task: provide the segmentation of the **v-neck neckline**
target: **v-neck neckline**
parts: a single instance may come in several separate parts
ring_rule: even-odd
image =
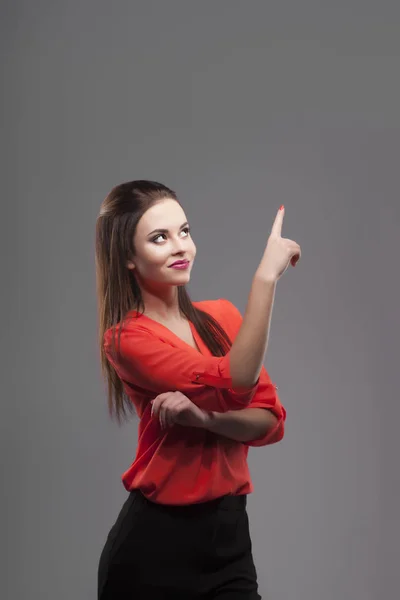
[[[203,354],[202,348],[204,344],[197,331],[193,323],[189,319],[188,321],[190,328],[192,332],[193,338],[198,348],[195,348],[186,342],[169,328],[165,325],[154,319],[144,314],[140,314],[140,318],[144,318],[153,323],[157,326],[168,332],[168,334],[177,340],[183,345],[201,354]],[[139,314],[136,310],[131,310],[132,313]]]

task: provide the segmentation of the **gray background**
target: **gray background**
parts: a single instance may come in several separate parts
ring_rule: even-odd
[[[3,62],[2,207],[3,281],[1,446],[2,464],[2,598],[48,600],[95,599],[98,559],[108,531],[127,496],[119,477],[132,461],[136,450],[136,421],[120,428],[108,418],[96,344],[97,327],[94,261],[94,225],[101,201],[115,183],[136,178],[154,178],[177,190],[191,224],[198,252],[189,289],[193,299],[226,297],[244,311],[252,277],[264,250],[271,223],[281,202],[287,206],[283,234],[302,244],[303,257],[296,269],[290,269],[278,284],[266,364],[288,412],[286,438],[276,446],[249,450],[255,489],[248,506],[262,597],[275,600],[376,600],[398,598],[399,533],[399,305],[400,13],[398,1],[165,2],[25,1],[2,3],[1,42]]]

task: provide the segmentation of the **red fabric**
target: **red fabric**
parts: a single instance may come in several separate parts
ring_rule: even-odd
[[[123,382],[125,390],[134,404],[140,420],[136,458],[122,476],[123,484],[128,491],[138,487],[148,499],[158,503],[180,505],[207,501],[226,494],[247,494],[253,491],[247,460],[248,446],[261,446],[277,442],[283,437],[286,412],[279,399],[276,388],[263,366],[257,384],[247,389],[233,389],[230,371],[229,352],[223,357],[213,357],[191,322],[192,332],[200,352],[187,344],[166,327],[146,316],[130,311],[121,330],[120,355],[112,352],[112,329],[106,330],[104,344],[107,357]],[[202,429],[175,425],[163,432],[156,417],[152,418],[150,401],[160,393],[179,390],[200,408],[221,412],[251,407],[270,408],[279,419],[276,428],[261,438],[244,443],[235,441]],[[212,315],[234,341],[243,318],[237,308],[227,299],[192,302],[194,306]],[[119,324],[116,333],[117,349]]]

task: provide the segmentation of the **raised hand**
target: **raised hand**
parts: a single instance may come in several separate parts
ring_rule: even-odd
[[[277,281],[284,273],[290,264],[296,265],[301,256],[301,250],[299,244],[292,240],[281,237],[284,214],[284,207],[282,206],[278,211],[274,222],[271,231],[263,257],[258,268],[258,274],[272,281]]]

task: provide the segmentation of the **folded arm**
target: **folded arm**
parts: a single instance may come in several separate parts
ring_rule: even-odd
[[[230,411],[223,413],[211,412],[205,426],[206,429],[212,432],[249,445],[259,446],[276,443],[282,439],[284,434],[284,419],[276,417],[270,409],[254,408],[247,408],[237,411]]]
[[[242,442],[250,446],[263,446],[279,442],[284,436],[284,429],[286,417],[286,411],[282,404],[276,391],[276,387],[271,381],[266,369],[262,366],[259,385],[248,407],[238,410],[233,410],[222,413],[213,412],[209,413],[205,421],[204,427],[208,430],[231,439]]]

